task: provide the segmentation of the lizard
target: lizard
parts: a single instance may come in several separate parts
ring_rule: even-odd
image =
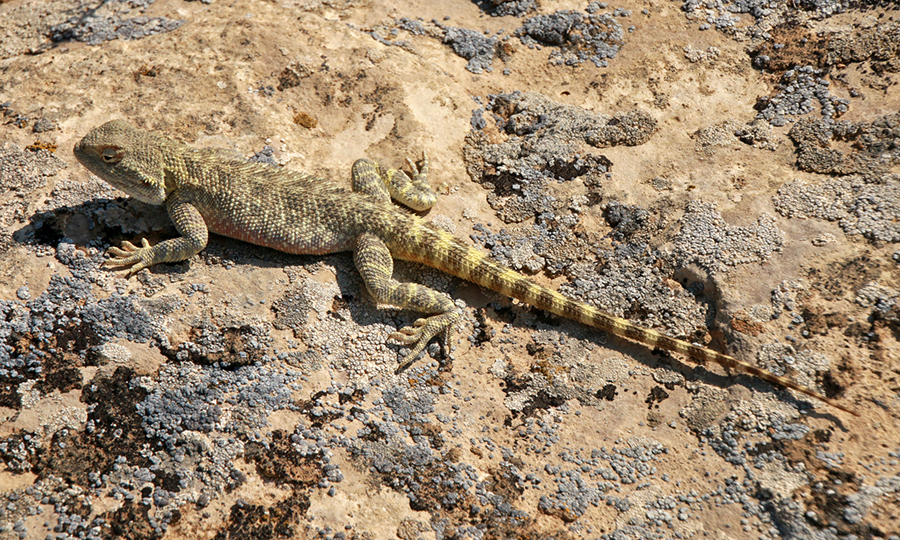
[[[354,262],[370,295],[379,303],[403,308],[427,315],[387,336],[410,349],[398,372],[410,365],[434,337],[441,337],[447,342],[462,313],[448,296],[418,283],[399,282],[392,277],[395,258],[421,263],[544,310],[643,344],[676,352],[698,361],[710,361],[796,391],[858,416],[851,408],[791,380],[728,355],[647,329],[556,292],[493,260],[488,253],[468,245],[414,213],[392,203],[392,199],[414,211],[428,211],[438,199],[428,182],[428,154],[418,163],[408,160],[410,174],[362,158],[351,166],[351,188],[315,176],[225,155],[218,149],[198,149],[157,133],[138,130],[123,120],[112,120],[91,130],[73,149],[76,159],[98,177],[136,199],[152,205],[164,205],[180,236],[152,245],[143,237],[139,247],[127,241],[109,249],[105,267],[129,270],[129,275],[157,264],[188,260],[206,247],[210,232],[293,254],[325,254],[352,250]]]

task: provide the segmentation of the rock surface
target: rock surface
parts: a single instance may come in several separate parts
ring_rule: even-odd
[[[825,0],[698,0],[650,2],[297,0],[275,2],[151,0],[87,3],[82,0],[0,0],[0,538],[245,539],[656,538],[811,539],[900,538],[900,121],[898,13],[893,2]],[[858,419],[749,377],[701,366],[558,319],[427,268],[398,263],[396,274],[448,292],[465,308],[449,357],[437,347],[401,376],[393,373],[404,352],[384,338],[417,315],[375,306],[346,255],[296,257],[214,236],[199,257],[126,277],[100,268],[106,247],[146,236],[154,243],[175,233],[163,210],[131,201],[78,166],[70,148],[91,128],[115,117],[183,140],[330,177],[348,177],[352,160],[369,156],[396,167],[426,150],[443,196],[428,217],[535,279],[617,315],[736,355],[837,398],[861,411]]]

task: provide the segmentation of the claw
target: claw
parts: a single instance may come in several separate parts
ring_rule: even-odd
[[[414,178],[421,175],[427,175],[428,167],[428,158],[427,153],[423,151],[423,155],[421,161],[422,165],[420,168],[417,162],[410,158],[406,158],[407,163],[409,166],[411,173],[411,177]]]
[[[411,347],[404,362],[397,368],[396,373],[400,373],[411,365],[419,356],[431,340],[439,334],[444,334],[445,346],[449,344],[449,339],[453,327],[461,317],[460,313],[454,310],[446,313],[416,320],[413,325],[405,327],[390,334],[389,338]]]
[[[406,160],[410,169],[411,173],[413,177],[417,176],[419,173],[418,167],[416,163],[416,162],[409,158],[406,159]]]
[[[111,257],[103,263],[102,267],[117,269],[131,266],[128,270],[128,275],[130,276],[150,266],[149,259],[150,252],[152,248],[146,238],[141,238],[141,247],[138,247],[128,241],[123,241],[120,248],[114,247],[109,248],[107,252]]]

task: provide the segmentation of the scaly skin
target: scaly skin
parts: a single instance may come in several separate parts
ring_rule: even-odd
[[[117,188],[146,203],[166,206],[180,236],[152,246],[144,239],[140,247],[124,241],[122,248],[111,248],[107,267],[130,268],[131,274],[158,263],[186,260],[205,248],[209,231],[293,254],[322,254],[353,250],[356,265],[370,293],[379,302],[431,315],[389,336],[410,347],[407,364],[417,357],[432,338],[440,334],[446,338],[461,315],[448,296],[419,284],[398,282],[392,278],[394,258],[419,262],[561,316],[646,344],[680,353],[697,360],[714,362],[806,394],[856,416],[852,409],[792,381],[732,357],[654,332],[567,298],[491,260],[486,253],[466,245],[452,235],[393,205],[392,198],[415,210],[429,209],[437,200],[426,180],[428,164],[426,156],[420,169],[410,160],[412,176],[362,159],[352,165],[352,192],[331,181],[258,163],[231,159],[214,150],[198,150],[157,134],[140,131],[122,121],[111,121],[90,131],[74,148],[75,157],[89,170]]]

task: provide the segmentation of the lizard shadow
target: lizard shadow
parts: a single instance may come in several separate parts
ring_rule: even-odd
[[[532,307],[518,305],[511,308],[520,311],[524,308],[539,313],[540,326],[553,329],[576,339],[589,342],[596,348],[590,356],[595,357],[601,354],[608,357],[622,356],[628,362],[637,362],[652,370],[663,370],[681,375],[684,379],[678,383],[657,382],[655,376],[645,402],[652,406],[651,401],[655,401],[656,392],[663,389],[671,390],[676,386],[685,386],[689,383],[699,382],[728,392],[725,402],[734,403],[751,398],[751,391],[755,390],[759,395],[772,394],[776,400],[790,404],[806,416],[827,420],[845,431],[849,431],[841,418],[828,411],[827,405],[812,409],[810,401],[797,397],[794,393],[748,374],[740,373],[729,373],[725,367],[726,373],[715,372],[704,364],[663,349],[649,347],[593,328],[565,318],[543,312]],[[516,317],[511,324],[525,328],[535,329],[535,325],[526,318]],[[694,396],[698,391],[687,389]],[[731,353],[715,347],[724,354]]]
[[[19,243],[55,248],[65,239],[79,246],[119,245],[123,240],[134,240],[144,236],[150,240],[172,237],[177,233],[164,208],[147,204],[128,198],[95,198],[74,204],[65,204],[45,210],[38,211],[29,216],[27,223],[12,233],[13,240]]]

